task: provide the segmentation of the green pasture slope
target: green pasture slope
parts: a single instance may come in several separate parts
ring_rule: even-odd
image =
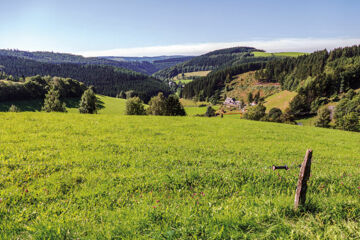
[[[265,104],[263,105],[267,108],[266,109],[268,113],[272,108],[278,108],[282,110],[283,111],[287,108],[289,107],[291,101],[297,94],[297,92],[292,92],[285,90],[282,91],[277,93],[270,96],[265,99]]]
[[[113,115],[125,115],[126,105],[126,99],[115,98],[101,95],[97,95],[98,101],[98,114]],[[11,105],[15,105],[21,109],[21,111],[28,112],[40,112],[43,104],[42,100],[28,100],[26,101],[18,101],[4,102],[0,102],[0,112],[7,112]],[[67,108],[68,113],[79,113],[78,106],[79,108],[79,99],[68,99],[65,101]],[[190,107],[184,106],[185,110],[188,116],[193,116],[199,114],[205,114],[207,107]]]
[[[308,54],[309,53],[295,52],[279,52],[275,53],[261,52],[251,52],[253,53],[255,57],[269,57],[273,56],[282,57],[297,57],[299,56]]]
[[[111,114],[86,115],[67,113],[0,113],[0,239],[359,239],[360,235],[360,147],[360,133],[243,120],[232,118],[161,117],[149,116],[122,116]],[[307,205],[298,211],[293,210],[294,195],[299,169],[273,172],[269,167],[273,164],[294,166],[301,163],[307,148],[312,148],[314,152],[311,177],[309,182]]]

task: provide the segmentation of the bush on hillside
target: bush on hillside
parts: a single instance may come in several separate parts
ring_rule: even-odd
[[[347,114],[343,117],[343,124],[342,129],[348,131],[360,131],[360,122],[358,114],[354,112],[351,112]]]
[[[147,111],[148,114],[151,115],[174,116],[184,116],[187,114],[186,113],[182,105],[179,100],[179,98],[175,95],[170,95],[166,98],[163,94],[164,93],[159,93],[158,95],[152,98],[151,99],[149,103],[149,107]]]
[[[126,103],[126,115],[146,115],[146,111],[144,107],[143,101],[138,97],[134,97],[129,99],[128,99]]]
[[[265,111],[266,111],[266,107],[264,105],[260,104],[253,106],[248,109],[243,116],[243,118],[251,120],[258,120],[258,121],[262,119],[262,118],[266,116]]]
[[[281,115],[282,117],[282,113],[281,109],[277,108],[272,108],[269,112],[268,116],[268,120],[272,122],[282,122]]]
[[[8,111],[11,112],[22,112],[20,111],[22,110],[15,105],[11,105]]]
[[[86,90],[82,96],[80,101],[79,112],[83,114],[92,114],[97,113],[97,104],[96,106],[97,99],[95,94],[91,87],[90,88]]]
[[[209,107],[208,105],[207,110],[205,114],[206,117],[212,117],[216,116],[216,112],[215,109],[213,109],[210,105]]]
[[[152,97],[149,102],[149,108],[147,109],[147,113],[150,115],[165,115],[166,109],[166,98],[163,93],[159,92],[157,96]]]
[[[323,108],[318,111],[318,116],[316,120],[315,125],[317,127],[329,128],[330,127],[329,123],[331,122],[331,116],[330,118],[331,113],[329,109],[327,108]]]

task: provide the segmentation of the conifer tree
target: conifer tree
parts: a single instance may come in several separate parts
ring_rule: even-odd
[[[67,112],[65,103],[61,102],[60,97],[59,91],[54,88],[56,87],[51,87],[47,94],[45,95],[44,104],[42,110],[48,112]]]
[[[97,107],[96,105],[97,99],[95,95],[95,94],[91,88],[88,88],[84,93],[81,98],[79,110],[80,113],[88,114],[92,114],[97,113]]]

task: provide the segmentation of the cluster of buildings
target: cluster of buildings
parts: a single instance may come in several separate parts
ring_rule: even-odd
[[[227,97],[224,102],[223,105],[226,107],[234,107],[238,109],[243,109],[246,105],[241,103],[241,101],[237,101],[232,98],[228,97]],[[251,106],[257,105],[255,104],[257,103],[253,102],[248,105]]]

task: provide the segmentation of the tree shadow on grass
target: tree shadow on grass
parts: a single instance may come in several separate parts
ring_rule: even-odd
[[[100,98],[96,97],[97,101],[96,99],[96,105],[98,110],[105,108],[104,104],[105,104]]]
[[[26,100],[12,101],[8,101],[0,102],[0,112],[8,112],[8,111],[12,104],[19,108],[22,112],[34,112],[41,111],[43,104],[43,99],[35,99],[31,100]],[[64,104],[65,103],[67,108],[79,108],[80,100],[80,98],[69,98],[64,100]],[[102,101],[102,105],[103,107],[103,103]]]
[[[65,99],[64,101],[66,105],[67,108],[79,108],[80,100],[80,98],[67,98],[69,99]]]
[[[43,104],[43,100],[39,99],[34,99],[36,100],[28,100],[14,101],[10,101],[0,102],[0,112],[7,112],[11,106],[11,105],[15,105],[17,107],[22,111],[26,111],[31,112],[41,111],[42,106]]]

